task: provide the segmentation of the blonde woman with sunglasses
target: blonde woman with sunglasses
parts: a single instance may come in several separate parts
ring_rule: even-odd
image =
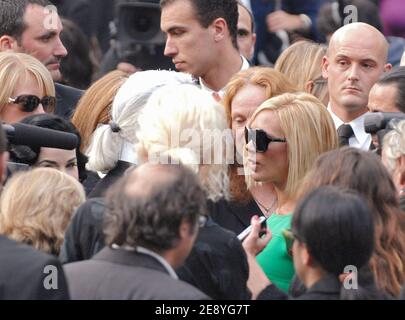
[[[245,143],[244,159],[247,187],[251,188],[258,184],[267,183],[273,183],[278,201],[277,209],[267,218],[267,227],[271,230],[272,239],[261,253],[257,256],[257,260],[271,282],[284,291],[288,290],[294,271],[292,260],[286,249],[282,233],[286,229],[290,229],[292,216],[296,202],[296,193],[302,179],[319,155],[338,146],[337,134],[332,120],[327,110],[318,99],[307,93],[287,93],[267,100],[256,110],[248,122],[245,131]]]
[[[0,117],[2,122],[10,123],[17,122],[30,115],[54,111],[56,103],[54,84],[51,75],[44,65],[32,56],[22,53],[0,52],[0,82],[2,85],[0,89]]]

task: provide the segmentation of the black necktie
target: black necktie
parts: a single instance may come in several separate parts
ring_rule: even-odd
[[[352,127],[348,124],[343,124],[338,128],[337,133],[338,133],[340,146],[345,146],[349,145],[349,138],[353,136],[354,134]]]

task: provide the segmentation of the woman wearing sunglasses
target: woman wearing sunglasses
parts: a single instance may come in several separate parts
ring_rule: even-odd
[[[250,119],[244,131],[246,144],[244,154],[246,181],[249,189],[258,184],[273,183],[278,201],[277,207],[267,220],[267,225],[272,233],[272,239],[263,251],[258,255],[257,259],[269,279],[282,290],[287,291],[294,273],[294,269],[291,258],[288,254],[282,234],[285,229],[289,229],[296,202],[296,193],[301,180],[319,155],[338,146],[337,134],[332,120],[328,112],[322,103],[312,95],[304,93],[287,93],[265,101],[254,113]]]
[[[219,201],[212,209],[212,218],[223,227],[233,231],[238,234],[250,225],[250,218],[255,215],[268,216],[277,205],[277,201],[272,184],[264,184],[251,189],[247,190],[243,172],[244,129],[247,122],[255,110],[266,100],[278,95],[288,92],[296,92],[295,87],[288,81],[286,77],[279,72],[273,69],[264,67],[254,67],[244,71],[240,72],[233,77],[227,86],[226,93],[222,103],[225,109],[228,125],[232,130],[232,135],[235,143],[234,162],[229,169],[231,201]]]
[[[56,102],[54,84],[51,76],[49,72],[41,62],[29,55],[21,53],[0,52],[0,81],[1,85],[0,92],[0,117],[2,122],[9,123],[17,122],[30,115],[54,111]]]

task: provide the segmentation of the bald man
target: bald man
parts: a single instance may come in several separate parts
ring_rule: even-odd
[[[342,146],[346,144],[369,151],[371,144],[371,136],[364,131],[364,117],[368,110],[368,96],[371,88],[384,72],[391,70],[392,66],[387,63],[388,45],[383,34],[373,27],[364,23],[353,23],[343,26],[332,35],[327,54],[323,59],[323,77],[328,80],[328,85],[330,100],[328,108],[336,126]]]

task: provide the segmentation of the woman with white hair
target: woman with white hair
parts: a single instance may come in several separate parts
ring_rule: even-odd
[[[139,162],[157,162],[164,163],[177,161],[189,166],[196,172],[207,195],[207,201],[213,205],[222,199],[229,199],[228,161],[232,159],[233,144],[232,133],[228,128],[224,109],[207,93],[192,85],[173,85],[157,90],[151,97],[139,117],[139,123],[137,153]],[[240,242],[234,234],[224,229],[215,223],[208,216],[208,221],[205,226],[201,228],[191,253],[183,266],[177,272],[180,278],[201,290],[213,299],[245,299],[249,297],[246,284],[248,273],[247,262]]]
[[[139,130],[137,134],[138,141],[137,150],[138,161],[142,162],[153,161],[166,161],[170,157],[190,166],[199,175],[207,194],[208,199],[214,202],[220,199],[229,197],[229,183],[227,158],[232,150],[226,148],[232,145],[232,137],[226,123],[225,113],[222,107],[213,101],[212,97],[193,85],[169,85],[157,90],[139,116]]]
[[[137,142],[136,131],[138,127],[138,118],[140,111],[146,104],[152,93],[157,89],[171,83],[192,83],[191,76],[173,71],[160,71],[152,70],[150,71],[138,72],[129,77],[127,81],[120,87],[114,99],[110,116],[111,121],[107,124],[100,124],[93,134],[91,140],[90,145],[86,152],[89,158],[87,166],[89,170],[100,172],[106,175],[96,185],[89,195],[89,199],[78,209],[66,233],[65,241],[61,250],[60,258],[63,263],[78,261],[88,259],[105,246],[102,231],[102,223],[105,206],[102,197],[109,186],[125,174],[126,170],[138,162],[134,147]]]
[[[394,129],[388,132],[384,137],[383,144],[382,161],[389,171],[392,177],[394,183],[398,191],[400,199],[400,205],[402,210],[405,211],[405,120],[402,120],[395,125]]]
[[[127,81],[122,85],[114,99],[111,111],[111,121],[107,124],[101,124],[95,131],[92,136],[90,145],[86,152],[89,158],[87,166],[89,170],[100,172],[107,175],[100,181],[99,181],[88,197],[91,198],[102,196],[109,186],[113,184],[132,165],[137,163],[137,157],[134,151],[134,147],[137,142],[136,133],[138,125],[138,118],[140,111],[144,106],[153,92],[158,88],[171,83],[191,83],[191,77],[185,74],[169,71],[158,71],[152,70],[150,71],[138,72],[129,77]]]

